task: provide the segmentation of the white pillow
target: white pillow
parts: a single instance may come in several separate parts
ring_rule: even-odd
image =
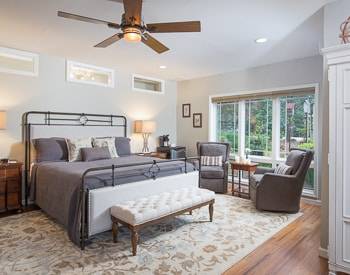
[[[92,141],[93,147],[100,147],[98,148],[104,147],[108,147],[110,154],[112,158],[117,158],[118,156],[115,144],[115,137],[108,137],[104,138],[93,138]]]
[[[80,161],[82,160],[81,153],[81,148],[92,148],[91,138],[81,138],[79,139],[66,139],[67,146],[68,150],[68,161],[71,162],[76,161]]]
[[[290,175],[292,171],[292,167],[284,164],[279,164],[281,165],[278,165],[275,169],[274,173],[277,174],[286,175]]]

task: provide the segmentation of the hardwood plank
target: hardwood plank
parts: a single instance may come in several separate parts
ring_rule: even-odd
[[[279,232],[266,242],[229,269],[224,273],[225,275],[236,274],[246,274],[252,275],[254,274],[265,275],[275,274],[273,275],[286,274],[299,275],[328,274],[328,267],[327,260],[323,259],[318,256],[318,252],[320,239],[320,207],[318,206],[302,203],[301,211],[305,214],[288,226]]]

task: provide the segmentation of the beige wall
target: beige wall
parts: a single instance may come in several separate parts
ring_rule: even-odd
[[[21,144],[21,116],[24,112],[32,110],[76,112],[112,114],[121,114],[126,115],[129,121],[128,135],[133,137],[133,151],[141,151],[142,143],[140,136],[132,135],[131,126],[131,122],[136,119],[154,119],[157,123],[157,130],[151,141],[153,149],[155,145],[155,137],[162,134],[170,134],[172,142],[176,142],[176,99],[177,83],[172,81],[165,81],[165,94],[156,94],[133,91],[131,87],[131,73],[122,71],[116,68],[116,81],[115,88],[107,88],[98,86],[65,82],[65,58],[40,55],[39,73],[38,77],[21,76],[12,74],[0,73],[0,110],[7,110],[7,130],[0,130],[0,158],[8,157],[18,159],[23,159],[23,148]]]

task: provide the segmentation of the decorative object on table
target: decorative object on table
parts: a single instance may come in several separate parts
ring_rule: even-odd
[[[0,212],[5,212],[11,210],[21,210],[22,206],[21,201],[22,203],[22,163],[1,163],[0,166]]]
[[[177,146],[173,147],[167,146],[169,147],[157,147],[157,152],[165,154],[167,159],[172,159],[185,158],[186,156],[186,147],[182,146]]]
[[[182,104],[182,116],[183,118],[187,118],[191,117],[191,104]]]
[[[342,43],[346,44],[349,43],[350,43],[350,17],[348,17],[347,20],[342,23],[340,27],[341,33],[339,37],[342,39]]]
[[[259,168],[256,170],[256,174],[251,177],[251,198],[258,210],[272,211],[292,213],[298,213],[300,206],[300,200],[304,184],[305,178],[313,158],[313,151],[298,149],[292,149],[288,155],[285,163],[286,167],[292,167],[292,169],[285,172],[291,171],[289,175],[283,174],[277,174],[275,169]]]
[[[193,113],[193,127],[196,128],[202,128],[202,113]]]
[[[6,128],[6,122],[7,118],[6,111],[0,111],[0,130],[5,130]]]
[[[148,145],[148,140],[150,135],[155,132],[156,127],[156,123],[154,121],[146,120],[138,120],[134,122],[134,132],[142,134],[143,138],[143,147],[142,152],[146,153],[150,151]]]
[[[169,146],[170,142],[169,135],[162,135],[164,136],[160,136],[159,139],[159,146],[161,147],[165,147]]]
[[[207,165],[203,165],[199,161],[199,187],[207,189],[219,193],[227,193],[228,173],[229,163],[230,143],[206,142],[197,142],[197,148],[198,156],[203,157],[203,156],[210,157],[215,157],[222,156],[222,162],[220,166]]]
[[[248,196],[246,197],[250,198],[250,185],[251,187],[250,179],[251,173],[253,173],[256,171],[258,164],[254,163],[252,163],[248,160],[240,158],[240,160],[238,163],[236,160],[231,162],[232,178],[232,193],[233,197],[236,193],[240,198],[243,195]],[[248,183],[247,185],[242,183],[242,175],[243,171],[249,172],[248,173]],[[235,169],[236,170],[238,171],[238,189],[235,189],[234,174]],[[248,186],[248,192],[246,192],[242,191],[242,186]]]
[[[250,156],[251,150],[248,148],[245,149],[246,160],[250,159],[249,158],[249,154]]]

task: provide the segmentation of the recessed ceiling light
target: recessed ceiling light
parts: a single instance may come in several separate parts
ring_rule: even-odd
[[[158,67],[161,69],[166,69],[168,67],[164,65],[162,65]]]
[[[254,41],[257,43],[265,43],[269,40],[266,38],[259,38]]]

